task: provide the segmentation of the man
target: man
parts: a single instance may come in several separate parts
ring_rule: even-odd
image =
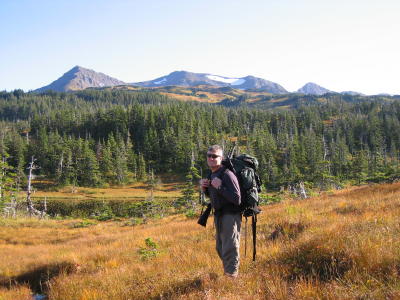
[[[239,261],[240,231],[241,223],[240,200],[241,202],[240,190],[238,181],[235,175],[228,169],[222,165],[223,155],[223,149],[218,145],[214,145],[209,148],[207,152],[207,163],[212,172],[210,179],[201,179],[200,184],[203,190],[211,198],[211,204],[214,209],[214,219],[216,230],[216,250],[223,264],[225,276],[238,277]]]

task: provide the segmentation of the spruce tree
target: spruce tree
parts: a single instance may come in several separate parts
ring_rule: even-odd
[[[85,140],[82,144],[82,154],[81,163],[80,174],[78,175],[80,179],[80,185],[87,186],[96,186],[100,185],[102,181],[101,179],[98,162],[96,156],[94,152],[89,145],[89,141]]]
[[[182,188],[182,197],[179,198],[177,202],[178,206],[183,206],[187,208],[195,209],[197,201],[196,188],[198,188],[198,182],[201,177],[200,177],[198,169],[192,165],[188,170],[186,175],[185,178],[185,183]]]
[[[140,181],[146,180],[146,163],[144,157],[140,152],[139,155],[137,157],[137,180],[142,180]]]

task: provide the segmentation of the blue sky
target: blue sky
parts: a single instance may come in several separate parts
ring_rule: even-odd
[[[399,72],[400,68],[400,1],[388,0],[373,1],[349,0],[326,1],[307,0],[189,1],[172,0],[156,1],[115,0],[111,1],[71,0],[46,1],[36,0],[0,0],[0,90],[34,89],[48,84],[76,65],[95,70],[127,82],[151,80],[177,70],[207,73],[231,77],[252,75],[279,83],[290,92],[296,90],[308,82],[314,82],[334,91],[357,91],[367,94],[387,93],[400,94]]]

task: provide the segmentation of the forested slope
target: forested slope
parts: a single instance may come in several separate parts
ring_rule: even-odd
[[[298,95],[286,96],[296,103],[295,108],[277,111],[268,109],[259,100],[257,105],[243,98],[238,105],[231,107],[232,101],[227,105],[177,101],[153,91],[89,90],[72,93],[59,93],[49,92],[42,94],[27,93],[17,90],[13,92],[0,92],[0,153],[3,158],[2,166],[9,165],[21,178],[32,155],[37,159],[36,164],[41,167],[36,172],[53,180],[59,185],[72,184],[86,186],[96,186],[106,183],[119,184],[144,179],[151,169],[157,174],[164,173],[185,174],[193,163],[197,169],[206,169],[204,154],[210,144],[218,143],[228,147],[237,139],[241,151],[254,155],[259,159],[261,176],[267,188],[277,188],[302,181],[319,186],[339,185],[345,181],[362,182],[366,180],[379,181],[396,178],[399,174],[400,126],[400,105],[396,97],[371,97],[331,95],[317,97]],[[315,99],[307,102],[307,97]]]

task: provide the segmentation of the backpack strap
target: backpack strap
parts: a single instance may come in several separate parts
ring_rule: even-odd
[[[228,169],[226,166],[222,166],[220,170],[217,171],[217,178],[221,179],[221,181],[225,173]],[[212,172],[210,170],[208,177],[206,177],[210,180],[211,180],[211,176]]]
[[[209,180],[211,180],[211,174],[212,174],[211,170],[208,170],[207,175],[206,179],[207,178]]]

